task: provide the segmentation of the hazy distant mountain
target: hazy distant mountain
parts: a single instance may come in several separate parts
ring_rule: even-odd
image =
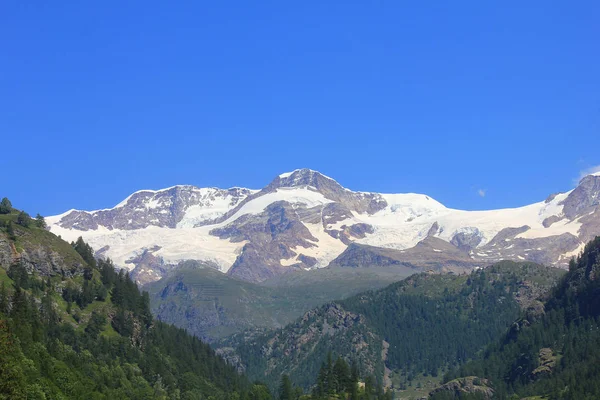
[[[157,281],[170,268],[184,260],[198,260],[228,274],[250,281],[260,282],[294,269],[321,268],[330,264],[345,267],[400,265],[436,270],[468,268],[504,259],[525,260],[564,267],[571,256],[579,254],[584,244],[600,232],[600,174],[585,176],[574,190],[549,196],[545,201],[517,208],[483,211],[467,211],[451,209],[423,194],[386,194],[352,191],[343,187],[333,179],[310,169],[301,169],[280,175],[262,190],[239,188],[224,189],[177,186],[157,191],[145,190],[136,192],[111,209],[88,211],[71,210],[63,214],[46,218],[52,231],[70,241],[81,236],[103,255],[109,257],[119,266],[133,271],[133,275],[141,282]]]

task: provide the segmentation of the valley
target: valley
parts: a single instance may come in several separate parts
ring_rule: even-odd
[[[427,398],[431,400],[458,399],[507,399],[519,395],[547,394],[552,399],[567,399],[575,393],[597,393],[597,388],[585,377],[595,377],[596,337],[599,309],[597,285],[600,239],[589,241],[580,255],[569,262],[567,270],[526,261],[502,261],[479,267],[451,244],[431,235],[406,252],[351,242],[343,254],[325,268],[294,269],[255,283],[220,271],[213,265],[189,259],[167,269],[161,279],[144,284],[142,292],[125,269],[119,268],[80,238],[69,244],[46,228],[43,216],[34,220],[5,201],[4,214],[0,215],[0,315],[0,343],[8,357],[0,367],[19,377],[28,363],[51,363],[24,378],[10,378],[0,390],[18,399],[27,392],[52,398],[91,392],[106,396],[173,396],[184,391],[190,399],[207,392],[227,400],[242,395],[254,400],[269,400],[278,393],[285,400],[317,400],[321,399],[376,400]],[[127,350],[121,356],[141,372],[127,372],[129,380],[138,380],[137,387],[123,381],[115,385],[105,368],[118,353],[115,345]],[[93,369],[76,371],[83,356],[96,360]],[[158,366],[160,358],[171,357],[173,365],[166,369]],[[55,374],[60,364],[69,378],[58,382]],[[209,362],[210,368],[190,371],[188,365]],[[18,338],[21,345],[8,351],[12,338]],[[71,352],[68,359],[59,355],[58,350]],[[576,374],[581,382],[566,384]],[[192,358],[183,354],[195,348]],[[105,350],[104,359],[97,350]]]

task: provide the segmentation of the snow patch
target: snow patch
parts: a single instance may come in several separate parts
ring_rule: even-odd
[[[339,240],[332,237],[327,233],[325,231],[321,223],[317,223],[313,224],[309,223],[303,223],[317,241],[313,241],[317,246],[305,248],[303,247],[298,247],[292,248],[293,251],[302,255],[312,257],[316,259],[318,263],[313,267],[318,268],[325,267],[342,253],[346,249],[346,245]]]

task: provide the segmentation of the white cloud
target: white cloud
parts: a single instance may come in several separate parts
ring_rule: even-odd
[[[486,195],[486,190],[484,189],[478,189],[477,194],[481,197],[485,197]]]
[[[596,165],[585,169],[580,171],[579,176],[577,179],[576,184],[578,184],[580,180],[586,176],[593,174],[597,175],[600,174],[600,165]]]

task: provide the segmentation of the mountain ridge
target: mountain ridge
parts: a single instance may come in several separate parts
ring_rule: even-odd
[[[431,236],[440,239],[468,255],[472,262],[468,267],[479,266],[504,259],[536,262],[565,267],[570,257],[578,254],[584,243],[600,231],[600,175],[594,174],[582,178],[577,187],[570,191],[549,196],[546,200],[521,207],[495,210],[468,211],[449,208],[427,195],[410,193],[392,194],[353,191],[344,187],[332,178],[310,169],[301,169],[277,175],[264,189],[256,190],[236,187],[228,189],[209,188],[181,185],[155,191],[145,190],[137,191],[111,209],[88,211],[76,210],[47,218],[52,231],[72,241],[80,235],[121,267],[129,269],[135,275],[140,273],[140,256],[147,252],[156,258],[154,265],[145,264],[143,268],[154,272],[138,278],[142,283],[160,278],[164,272],[181,261],[192,260],[213,264],[221,271],[251,281],[260,282],[292,270],[324,267],[335,261],[353,243],[402,251],[419,248],[419,243]],[[442,249],[430,248],[429,252],[448,253]]]

